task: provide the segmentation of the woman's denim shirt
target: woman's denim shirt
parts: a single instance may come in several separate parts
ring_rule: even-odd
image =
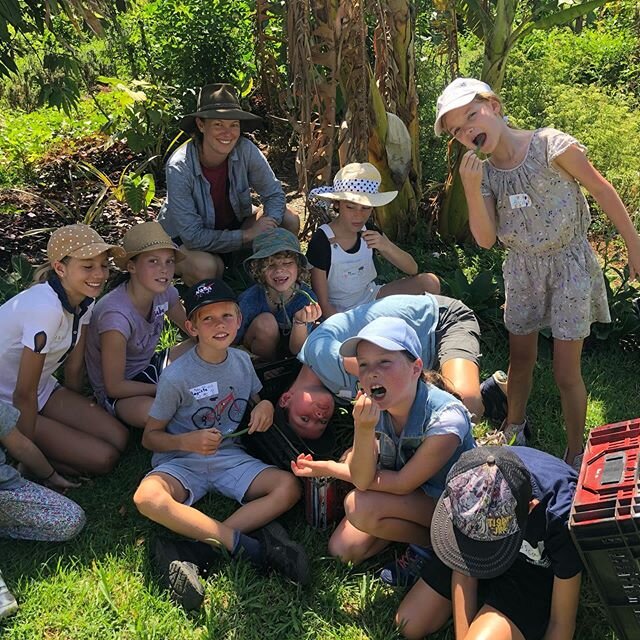
[[[206,251],[214,253],[226,253],[242,248],[242,230],[215,230],[215,211],[210,192],[210,184],[202,173],[196,143],[188,141],[173,153],[166,166],[167,196],[157,219],[172,238],[179,238],[188,249]],[[253,215],[251,188],[259,194],[266,215],[273,218],[281,225],[286,203],[282,186],[261,151],[249,140],[241,136],[228,158],[229,199],[236,217],[241,221]]]
[[[406,465],[426,438],[432,435],[447,433],[455,433],[461,441],[454,453],[441,469],[422,485],[423,490],[432,497],[437,499],[444,490],[447,473],[463,452],[476,446],[472,435],[470,415],[462,403],[449,393],[423,381],[419,381],[416,397],[410,411],[406,425],[398,437],[395,433],[389,413],[383,412],[376,427],[376,432],[379,436],[379,466],[384,469],[399,470]],[[438,423],[441,413],[452,408],[459,416],[454,426],[450,418],[447,422],[448,428],[440,431]]]

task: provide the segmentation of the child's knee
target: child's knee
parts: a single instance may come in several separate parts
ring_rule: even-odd
[[[360,547],[350,543],[349,541],[344,539],[338,532],[334,532],[328,543],[328,551],[331,556],[336,558],[345,563],[350,563],[357,564],[361,559],[361,551]]]
[[[422,273],[417,276],[420,283],[420,288],[427,292],[431,294],[436,294],[436,295],[441,293],[441,287],[439,278],[435,274],[431,273]]]
[[[136,507],[141,514],[149,517],[154,513],[166,507],[172,500],[168,493],[162,490],[148,482],[143,481],[134,494],[133,501]]]
[[[275,339],[279,338],[279,329],[276,318],[273,314],[265,312],[258,315],[252,322],[250,326],[252,330],[254,330],[259,338],[264,339]]]
[[[91,459],[87,461],[85,465],[79,465],[84,467],[88,473],[99,476],[107,475],[114,469],[121,456],[121,451],[111,444],[103,443],[99,450],[95,451]]]

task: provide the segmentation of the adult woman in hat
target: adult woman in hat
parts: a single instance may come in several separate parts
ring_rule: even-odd
[[[173,153],[166,166],[167,198],[160,212],[158,220],[184,253],[186,259],[176,267],[176,272],[189,285],[206,278],[222,277],[224,263],[219,254],[229,253],[251,245],[254,238],[262,232],[281,226],[296,234],[299,230],[299,217],[286,208],[285,196],[280,183],[260,150],[240,133],[255,129],[261,121],[260,117],[241,109],[235,91],[229,84],[217,83],[204,86],[199,93],[197,111],[184,117],[179,126],[193,137]],[[255,210],[251,198],[252,189],[261,197],[262,209]]]
[[[116,266],[122,270],[111,285],[111,290],[97,302],[89,327],[85,359],[89,378],[98,402],[112,415],[133,427],[144,428],[155,395],[159,376],[166,366],[194,345],[193,341],[187,340],[173,347],[156,351],[166,317],[186,333],[185,324],[186,314],[172,281],[176,264],[183,260],[183,255],[158,222],[145,222],[129,229],[123,239],[124,255],[115,259]]]

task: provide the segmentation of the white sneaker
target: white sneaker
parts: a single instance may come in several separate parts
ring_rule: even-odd
[[[14,597],[8,589],[0,571],[0,618],[2,618],[16,613],[18,609],[18,604]]]
[[[528,428],[526,419],[522,424],[509,424],[503,425],[502,429],[501,429],[504,434],[507,444],[518,446],[527,446],[527,437],[526,432]]]

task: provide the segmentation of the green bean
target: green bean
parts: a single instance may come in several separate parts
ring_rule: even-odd
[[[231,433],[223,435],[221,440],[225,440],[225,439],[238,437],[248,433],[249,432],[249,428],[245,428],[245,429]]]
[[[310,304],[318,304],[317,301],[312,298],[310,294],[303,289],[299,287],[296,291],[306,296],[309,301]]]

